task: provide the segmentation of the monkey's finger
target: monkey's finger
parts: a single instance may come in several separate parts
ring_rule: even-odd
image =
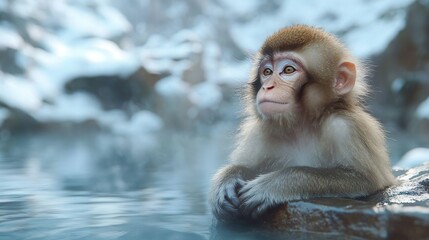
[[[237,218],[241,215],[238,209],[233,206],[227,202],[226,201],[222,203],[220,208],[218,212],[218,216],[219,216],[223,219],[228,219]]]
[[[238,209],[239,205],[240,205],[240,201],[238,197],[237,197],[234,192],[234,195],[227,195],[225,196],[225,200],[233,206]]]
[[[238,195],[239,192],[243,187],[246,183],[244,180],[238,179],[235,185],[235,188],[234,189],[236,194]]]
[[[247,195],[246,194],[251,188],[246,185],[247,186],[243,186],[239,191],[238,194],[237,194],[240,199],[242,200],[244,199],[241,199],[243,195]]]
[[[234,188],[234,186],[230,186],[232,187],[227,187],[225,190],[225,199],[231,204],[235,207],[236,207],[237,209],[240,204],[240,200],[239,200]]]

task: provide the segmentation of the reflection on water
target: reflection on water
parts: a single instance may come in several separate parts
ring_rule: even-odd
[[[144,137],[129,139],[88,132],[26,135],[2,137],[0,143],[0,239],[208,239],[210,235],[210,226],[212,221],[206,196],[210,178],[213,173],[224,161],[230,149],[230,131],[228,127],[222,127],[217,137],[206,137],[169,133],[165,133],[155,138]]]

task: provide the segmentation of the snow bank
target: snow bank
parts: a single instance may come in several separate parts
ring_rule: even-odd
[[[138,48],[136,52],[143,66],[151,72],[158,73],[168,72],[179,76],[187,69],[191,66],[191,62],[190,58],[192,58],[194,54],[199,54],[202,50],[202,45],[197,34],[189,30],[182,30],[168,39],[158,35],[153,35],[147,40],[146,44]]]
[[[155,86],[155,90],[162,96],[167,98],[176,96],[180,96],[187,95],[189,91],[189,84],[188,84],[179,77],[174,75],[164,78],[157,82]]]
[[[36,117],[35,118],[43,122],[75,122],[77,123],[89,120],[96,120],[101,126],[111,130],[115,133],[123,135],[136,135],[153,132],[160,130],[163,125],[163,122],[160,117],[153,113],[148,111],[140,111],[135,113],[129,120],[123,112],[118,110],[108,111],[103,111],[97,99],[88,94],[79,92],[69,95],[63,95],[57,98],[55,103],[42,105],[44,106],[32,115]]]
[[[219,105],[222,100],[223,94],[222,96],[222,91],[218,85],[214,83],[210,82],[203,82],[193,87],[189,95],[189,99],[194,105],[204,109],[208,108],[212,108]]]
[[[53,81],[62,85],[67,81],[80,76],[120,75],[121,76],[127,76],[136,70],[141,65],[136,58],[130,53],[122,50],[114,43],[108,40],[94,38],[77,41],[69,45],[62,45],[57,42],[48,42],[47,47],[53,52],[34,52],[37,59],[44,64],[41,68]]]
[[[15,28],[7,24],[3,23],[4,24],[0,24],[0,37],[1,35],[0,42],[0,49],[10,48],[14,49],[18,49],[19,47],[23,46],[24,42],[22,38],[18,33]]]
[[[416,113],[419,118],[424,119],[429,119],[429,96],[426,100],[421,103],[417,109]]]
[[[101,38],[114,38],[130,31],[131,31],[131,26],[124,16],[115,9],[106,5],[101,5],[94,10],[82,8],[81,4],[75,6],[71,5],[58,5],[56,9],[57,13],[62,13],[62,21],[61,22],[63,29],[60,33],[65,39],[75,39],[84,36],[95,36]]]
[[[66,94],[58,96],[53,104],[44,104],[38,111],[33,113],[33,116],[37,119],[43,122],[54,122],[58,121],[60,122],[64,121],[81,122],[91,119],[96,119],[99,114],[101,113],[101,109],[98,100],[86,93],[75,93],[70,95]]]
[[[40,95],[36,89],[37,89],[34,83],[25,79],[6,74],[0,74],[0,100],[10,106],[27,112],[33,112],[37,110],[42,104],[42,99]]]
[[[409,169],[429,162],[429,148],[415,148],[406,153],[400,160],[399,162],[394,165],[394,168],[399,169]]]
[[[283,2],[276,11],[265,15],[255,14],[257,16],[248,21],[237,22],[232,25],[232,36],[236,43],[246,52],[252,53],[257,51],[257,49],[263,42],[266,36],[271,34],[283,27],[294,24],[306,24],[325,28],[327,31],[339,34],[353,53],[359,57],[368,57],[383,50],[392,39],[403,27],[405,23],[405,11],[400,10],[410,4],[414,0],[388,1],[390,0],[370,1],[350,1],[334,0],[326,1],[311,0],[307,1],[289,1]],[[239,5],[230,4],[229,6],[233,7],[240,8]],[[264,3],[260,2],[262,8]],[[234,8],[233,12],[238,11]],[[256,8],[258,12],[260,8]]]
[[[163,122],[160,117],[153,113],[149,111],[139,111],[133,115],[130,121],[121,121],[123,122],[118,121],[112,125],[113,131],[118,134],[131,136],[134,135],[140,135],[149,133],[157,131],[161,129],[163,125]]]
[[[397,78],[392,82],[391,87],[391,88],[395,93],[399,93],[401,91],[405,84],[405,80],[401,78]]]

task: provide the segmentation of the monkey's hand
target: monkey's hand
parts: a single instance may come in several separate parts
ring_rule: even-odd
[[[274,177],[274,173],[269,173],[267,174],[261,175],[255,179],[248,182],[243,186],[239,192],[239,198],[241,203],[240,207],[240,211],[245,217],[249,217],[255,219],[262,214],[271,207],[286,201],[288,200],[285,195],[278,193],[282,190],[275,184],[280,184],[272,178]]]
[[[241,217],[240,210],[239,212],[240,201],[238,197],[238,193],[243,186],[245,185],[245,181],[239,178],[231,178],[226,181],[213,190],[212,195],[212,206],[213,212],[218,219],[225,220],[237,219],[237,218]]]

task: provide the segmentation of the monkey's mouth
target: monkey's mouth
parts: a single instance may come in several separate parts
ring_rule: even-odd
[[[268,103],[281,104],[288,104],[288,102],[282,102],[270,100],[263,100],[258,103],[260,105],[264,103]]]

